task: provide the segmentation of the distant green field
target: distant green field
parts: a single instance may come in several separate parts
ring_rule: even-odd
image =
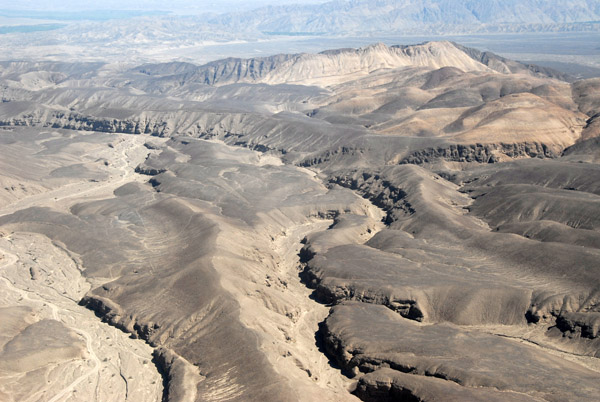
[[[67,26],[64,24],[41,24],[37,25],[30,25],[8,26],[0,26],[0,34],[17,33],[27,33],[41,31],[49,31],[58,29]]]
[[[11,18],[23,18],[68,21],[89,20],[98,21],[102,21],[114,19],[125,19],[134,17],[164,15],[169,12],[161,11],[122,10],[105,10],[83,11],[75,11],[71,12],[63,11],[41,11],[19,10],[0,10],[0,16]]]

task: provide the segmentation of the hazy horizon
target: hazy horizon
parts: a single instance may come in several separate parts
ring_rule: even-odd
[[[10,2],[0,1],[0,11],[62,11],[75,12],[101,10],[105,11],[109,10],[120,11],[125,10],[146,11],[155,10],[166,11],[178,14],[184,13],[195,14],[211,12],[219,13],[233,11],[232,6],[237,11],[249,10],[269,5],[310,4],[324,3],[329,0],[256,0],[248,1],[240,0],[206,1],[175,0],[168,3],[156,0],[145,1],[137,0],[127,0],[123,1],[109,0],[91,3],[79,0],[68,0],[60,3],[44,0],[36,0],[32,1]]]
[[[483,1],[466,4],[459,0],[401,1],[356,1],[304,0],[202,1],[176,0],[169,2],[130,0],[108,0],[97,3],[69,0],[57,4],[48,0],[28,0],[16,3],[0,0],[0,35],[12,35],[0,45],[4,60],[44,60],[67,61],[80,60],[136,63],[182,61],[200,64],[229,57],[251,58],[284,53],[316,52],[343,47],[359,47],[378,42],[390,45],[408,45],[425,41],[445,39],[526,62],[554,67],[582,77],[600,76],[597,42],[600,24],[592,22],[575,23],[569,21],[586,21],[596,16],[594,7],[584,14],[578,4],[569,4],[563,18],[549,6],[558,0],[546,2],[544,7],[531,0],[509,12],[504,9],[517,0],[501,4]],[[285,7],[261,8],[268,5],[281,6],[303,3],[306,7]],[[489,12],[481,13],[481,7],[489,4]],[[598,0],[580,0],[588,3]],[[508,25],[501,21],[514,21]]]

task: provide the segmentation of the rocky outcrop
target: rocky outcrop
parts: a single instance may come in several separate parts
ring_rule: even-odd
[[[457,402],[468,401],[479,401],[484,402],[495,401],[499,402],[510,401],[529,401],[533,399],[525,395],[513,392],[503,392],[491,389],[486,389],[465,387],[439,378],[422,376],[406,373],[389,368],[382,368],[374,372],[368,373],[359,379],[354,394],[366,402],[392,402],[396,401],[419,402],[437,401],[441,400]]]
[[[194,402],[196,398],[196,385],[201,379],[197,369],[190,363],[170,349],[163,347],[157,347],[153,353],[153,361],[163,378],[163,402]],[[132,315],[126,316],[118,305],[104,297],[93,295],[86,295],[79,304],[90,309],[105,322],[129,334],[135,338],[141,338],[154,347],[158,346],[152,339],[153,334],[160,329],[160,325],[156,323],[138,323]]]
[[[308,159],[306,159],[299,163],[299,166],[304,167],[309,167],[326,163],[340,157],[348,156],[352,156],[363,152],[363,150],[351,147],[346,146],[342,146],[335,149],[327,150],[319,155]]]
[[[329,182],[355,191],[378,207],[382,209],[387,213],[386,221],[387,225],[397,219],[400,214],[407,215],[415,213],[414,209],[406,199],[407,194],[403,189],[398,187],[388,180],[382,179],[380,175],[374,172],[362,171],[364,172],[351,172],[344,175],[340,175],[330,178]]]
[[[465,332],[454,326],[444,325],[422,325],[400,317],[382,306],[352,302],[332,308],[329,316],[320,330],[327,352],[346,372],[361,376],[355,393],[366,401],[383,400],[400,400],[395,398],[406,397],[408,401],[458,400],[580,400],[595,397],[597,378],[597,373],[552,355],[541,355],[538,348],[504,338],[475,331]],[[527,361],[527,365],[517,365],[515,361]],[[554,370],[560,370],[561,376],[553,375]],[[569,386],[574,380],[579,386]]]
[[[33,113],[27,114],[17,117],[0,120],[0,126],[36,126],[58,128],[73,130],[92,131],[112,133],[139,134],[148,134],[158,136],[163,136],[169,133],[170,129],[167,122],[159,119],[155,120],[148,120],[137,118],[123,120],[81,115],[77,113],[52,112],[46,115]]]
[[[571,337],[580,337],[592,339],[600,338],[600,313],[588,313],[566,312],[556,318],[556,326],[564,333]]]
[[[88,295],[80,300],[79,305],[86,307],[91,310],[100,318],[105,322],[125,332],[137,337],[137,334],[134,327],[135,323],[130,317],[126,317],[121,308],[115,303],[106,298],[97,296]]]
[[[301,56],[299,55],[278,55],[269,57],[252,59],[240,59],[230,58],[210,63],[195,69],[195,71],[185,74],[182,78],[183,81],[199,82],[210,85],[214,85],[238,82],[250,82],[259,81],[264,78],[270,73],[280,67],[282,63],[292,60],[297,61]]]
[[[560,156],[560,152],[555,151],[553,148],[541,143],[516,143],[510,144],[500,143],[498,144],[472,144],[468,145],[456,144],[448,145],[447,147],[429,148],[416,151],[401,160],[399,164],[417,164],[417,165],[436,162],[441,160],[455,162],[497,163],[501,161],[502,156],[512,158],[555,158]]]
[[[163,169],[158,169],[150,167],[148,167],[144,165],[140,165],[135,168],[135,172],[137,173],[146,175],[151,176],[155,176],[159,174],[163,173],[167,170]]]
[[[194,402],[197,396],[196,385],[201,376],[197,372],[198,369],[181,357],[172,351],[162,347],[154,350],[153,357],[153,361],[163,376],[164,382],[163,402]]]
[[[586,140],[600,137],[600,111],[591,117],[586,121],[586,125],[582,132],[582,140]]]

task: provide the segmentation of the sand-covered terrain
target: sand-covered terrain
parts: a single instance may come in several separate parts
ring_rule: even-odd
[[[0,399],[9,401],[114,400],[159,400],[162,394],[163,380],[152,361],[152,348],[117,329],[103,324],[94,313],[78,304],[94,284],[83,276],[81,261],[63,244],[31,231],[15,231],[5,226],[0,236],[2,258],[1,279],[2,364],[0,368]],[[87,198],[104,197],[121,183],[132,179],[133,169],[128,162],[137,160],[134,151],[138,139],[130,136],[109,139],[119,144],[107,153],[108,143],[96,138],[81,136],[75,141],[67,141],[70,148],[54,160],[58,171],[92,173],[82,166],[96,167],[92,175],[85,177],[52,175],[50,164],[41,169],[35,165],[29,165],[24,161],[36,159],[39,165],[56,153],[48,152],[47,157],[34,157],[35,153],[50,149],[44,145],[53,140],[60,141],[77,136],[35,131],[36,141],[24,142],[28,146],[8,148],[3,143],[3,160],[13,157],[23,162],[13,164],[13,170],[3,170],[4,174],[19,172],[8,177],[22,184],[21,190],[4,189],[3,215],[34,206],[50,208],[59,211],[67,211],[73,202]],[[24,139],[32,134],[31,130],[18,130]],[[2,135],[5,141],[14,131],[5,130]],[[88,143],[83,155],[80,145]],[[102,146],[94,147],[100,141]]]
[[[0,400],[270,401],[509,400],[556,401],[596,400],[600,375],[600,183],[597,79],[572,82],[564,73],[522,64],[445,41],[405,47],[376,46],[254,59],[230,59],[201,66],[187,63],[144,64],[135,68],[99,63],[3,62],[0,66],[3,101],[0,113]]]

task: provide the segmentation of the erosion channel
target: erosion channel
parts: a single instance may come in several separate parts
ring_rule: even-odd
[[[161,393],[156,368],[149,376],[135,372],[153,383],[154,396],[147,395],[147,388],[130,386],[134,377],[122,372],[125,350],[119,351],[111,337],[106,337],[109,356],[84,350],[89,338],[103,340],[99,334],[113,330],[88,315],[88,321],[74,319],[72,313],[86,306],[117,329],[122,342],[140,343],[126,337],[141,338],[154,348],[154,361],[167,378],[165,394],[168,400],[222,400],[251,395],[280,395],[287,389],[289,399],[353,399],[347,391],[350,381],[339,374],[316,345],[315,335],[329,308],[310,299],[310,290],[300,282],[299,252],[305,235],[330,227],[333,217],[354,212],[367,220],[348,240],[364,241],[381,219],[383,212],[347,189],[327,189],[311,170],[283,165],[278,158],[212,141],[186,138],[165,140],[142,136],[55,131],[46,134],[58,141],[68,138],[55,153],[69,153],[68,149],[94,135],[94,142],[107,141],[86,156],[90,161],[86,169],[97,171],[99,178],[79,180],[74,176],[43,193],[28,195],[8,205],[1,219],[6,267],[2,271],[6,286],[13,287],[20,302],[5,300],[8,315],[30,304],[32,318],[61,321],[74,339],[81,338],[80,356],[65,355],[63,364],[79,364],[90,369],[81,374],[92,381],[110,367],[120,370],[118,379],[126,385],[125,394],[114,392],[112,399],[151,400]],[[65,380],[65,391],[57,394],[56,401],[69,392],[90,392],[88,383]],[[142,344],[122,348],[144,349],[143,369],[153,368],[150,349]],[[59,306],[53,299],[72,289],[76,279],[81,282],[79,290]],[[144,172],[156,164],[163,173],[152,176],[134,173],[134,169]],[[47,371],[46,376],[56,376],[53,359],[39,369]],[[36,293],[40,301],[21,302],[28,293]],[[20,375],[13,385],[28,385],[29,377]],[[30,207],[44,195],[48,203]],[[30,257],[15,258],[13,249]],[[25,395],[34,401],[39,394]],[[263,387],[268,378],[273,387]],[[47,140],[36,146],[47,147]],[[39,392],[54,392],[42,387]],[[115,352],[120,358],[110,360]],[[28,244],[25,239],[35,236]]]

